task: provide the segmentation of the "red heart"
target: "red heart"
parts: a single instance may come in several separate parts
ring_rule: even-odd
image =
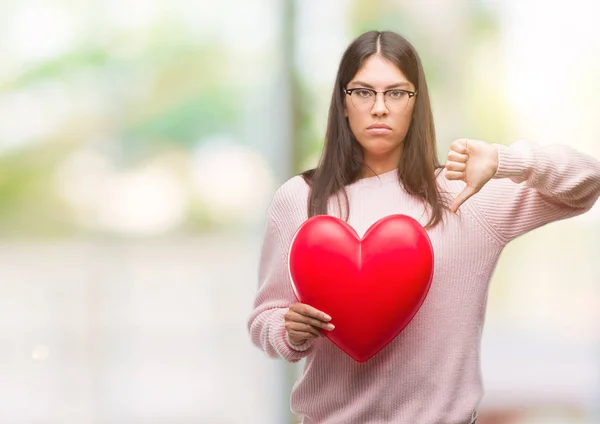
[[[314,216],[303,223],[297,231],[291,244],[289,255],[289,271],[293,287],[298,300],[330,315],[335,326],[333,331],[323,330],[324,334],[341,349],[358,362],[365,362],[391,342],[410,322],[427,296],[433,276],[433,249],[426,231],[415,219],[404,215],[397,214],[385,217],[373,224],[361,239],[350,225],[336,217],[325,215]]]

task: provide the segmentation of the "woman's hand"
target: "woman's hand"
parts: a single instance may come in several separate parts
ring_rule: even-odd
[[[328,315],[308,305],[301,303],[295,303],[290,306],[288,312],[284,315],[285,327],[289,337],[290,342],[295,345],[300,345],[307,340],[317,338],[323,335],[321,328],[330,331],[334,329],[334,325],[327,323],[332,319]]]
[[[479,191],[496,173],[498,166],[498,150],[496,146],[482,141],[469,139],[460,139],[455,141],[451,144],[446,165],[446,178],[449,180],[460,180],[465,182],[466,186],[462,192],[455,198],[450,208],[454,214],[464,202]]]

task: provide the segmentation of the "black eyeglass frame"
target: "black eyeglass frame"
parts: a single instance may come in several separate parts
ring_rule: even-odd
[[[412,91],[401,89],[391,89],[383,91],[378,91],[373,89],[362,87],[356,87],[358,88],[353,88],[349,89],[345,88],[343,90],[345,94],[352,95],[353,92],[357,90],[365,90],[374,93],[375,97],[378,93],[382,93],[385,99],[385,97],[389,92],[398,91],[408,94],[409,98],[409,99],[417,95],[417,91]]]

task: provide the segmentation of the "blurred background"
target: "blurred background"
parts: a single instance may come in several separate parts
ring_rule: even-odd
[[[405,35],[421,53],[430,87],[442,160],[454,138],[470,137],[508,145],[521,137],[543,144],[564,143],[600,158],[600,41],[597,1],[439,0],[417,1],[153,0],[0,0],[0,422],[10,424],[192,424],[285,424],[297,421],[289,412],[289,391],[301,367],[273,360],[252,345],[245,327],[257,287],[257,269],[266,209],[277,185],[316,163],[322,144],[329,100],[340,55],[352,39],[368,29],[390,29]],[[503,254],[492,282],[482,350],[485,389],[480,424],[600,424],[600,209],[599,205],[583,216],[544,227],[513,242]]]

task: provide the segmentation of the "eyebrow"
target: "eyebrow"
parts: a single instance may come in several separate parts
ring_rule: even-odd
[[[385,87],[386,90],[401,87],[408,87],[411,85],[407,82],[399,82],[392,84]],[[360,81],[352,81],[348,84],[355,84],[363,86],[367,88],[369,88],[373,89],[375,88],[371,85],[367,83]]]

